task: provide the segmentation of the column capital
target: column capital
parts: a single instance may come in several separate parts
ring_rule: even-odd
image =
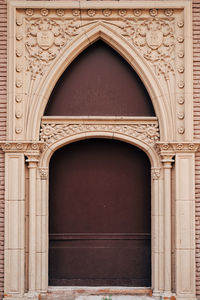
[[[161,168],[159,167],[152,167],[151,170],[151,175],[153,180],[158,180],[160,178]]]
[[[48,177],[48,167],[39,167],[38,170],[39,168],[40,177],[42,180],[46,180]]]
[[[39,161],[40,156],[37,154],[32,154],[34,153],[30,154],[26,154],[27,157],[26,162],[30,164],[29,165],[32,163],[38,163]]]
[[[25,154],[27,158],[26,161],[28,164],[28,168],[36,168],[39,161],[40,156],[39,156],[37,152],[36,153],[30,152],[32,153],[27,153]]]
[[[165,154],[161,154],[161,159],[162,157],[161,162],[163,163],[163,167],[166,168],[170,168],[172,167],[172,163],[174,162],[173,156],[174,158],[174,154],[167,153]]]

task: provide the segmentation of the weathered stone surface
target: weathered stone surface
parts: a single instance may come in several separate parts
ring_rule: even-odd
[[[153,300],[152,296],[151,298],[146,296],[133,296],[123,295],[117,296],[113,296],[107,295],[109,296],[81,296],[75,299],[76,300]]]

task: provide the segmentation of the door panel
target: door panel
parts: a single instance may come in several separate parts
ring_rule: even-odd
[[[50,196],[49,237],[49,285],[114,285],[151,286],[151,245],[150,226],[151,222],[150,203],[150,163],[145,153],[131,145],[116,140],[89,139],[68,145],[56,151],[50,162],[50,185],[49,192]]]

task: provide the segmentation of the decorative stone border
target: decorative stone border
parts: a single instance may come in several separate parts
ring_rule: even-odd
[[[40,134],[40,140],[50,145],[56,141],[68,137],[81,133],[96,132],[96,133],[101,132],[120,133],[129,137],[133,137],[146,143],[152,147],[159,139],[159,132],[158,123],[156,118],[142,119],[132,118],[114,119],[110,118],[103,119],[103,116],[101,119],[97,120],[91,118],[89,119],[85,118],[81,119],[72,119],[66,118],[65,121],[61,119],[51,118],[45,117],[42,122]]]

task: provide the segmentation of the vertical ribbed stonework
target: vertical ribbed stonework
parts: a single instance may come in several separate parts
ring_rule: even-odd
[[[0,0],[0,139],[5,141],[6,135],[6,97],[7,66],[7,7],[6,0]],[[3,151],[0,151],[0,299],[3,295],[4,275],[4,155]]]
[[[193,73],[194,79],[193,77],[194,87],[193,93],[194,105],[194,138],[200,140],[200,1],[193,0]],[[196,167],[195,171],[196,181],[196,188],[195,192],[196,196],[196,282],[197,296],[200,296],[200,154],[198,151],[196,154]]]

